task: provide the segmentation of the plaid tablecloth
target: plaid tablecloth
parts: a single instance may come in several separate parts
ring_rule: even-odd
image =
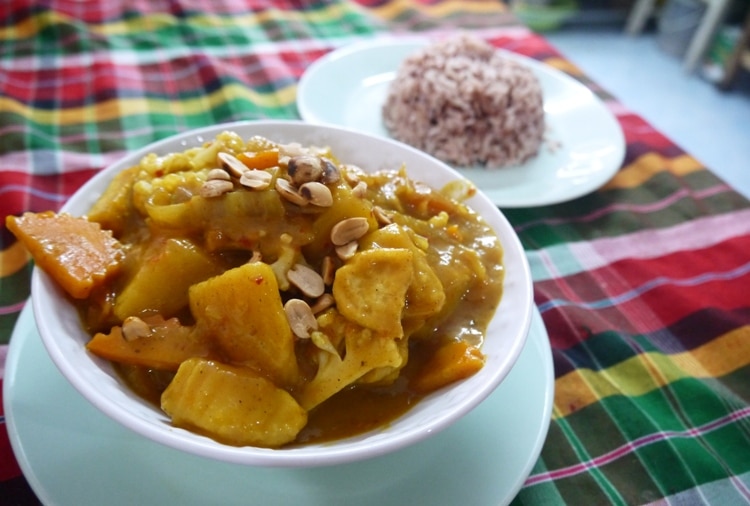
[[[172,0],[87,1],[83,0],[7,0],[0,5],[0,210],[3,216],[59,208],[89,177],[128,151],[186,129],[235,120],[258,118],[296,118],[295,85],[309,64],[335,47],[374,35],[471,29],[494,44],[548,63],[588,85],[614,112],[625,133],[628,153],[620,171],[600,191],[564,204],[506,211],[527,250],[535,282],[535,299],[549,332],[554,358],[555,392],[552,422],[542,454],[514,504],[742,504],[750,502],[750,204],[689,154],[689,146],[679,147],[589,79],[544,39],[519,25],[500,2],[373,0],[348,1]],[[0,239],[0,372],[16,319],[28,296],[31,265],[25,252],[4,227]],[[30,504],[34,502],[13,456],[0,415],[0,504]]]

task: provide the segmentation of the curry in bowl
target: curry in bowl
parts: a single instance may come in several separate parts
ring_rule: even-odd
[[[92,337],[86,349],[111,362],[129,388],[164,411],[175,425],[229,445],[277,448],[340,439],[387,425],[429,394],[474,374],[484,366],[483,339],[503,293],[503,249],[493,229],[462,201],[476,191],[467,181],[457,181],[437,190],[410,179],[405,166],[370,173],[339,159],[330,149],[254,136],[246,139],[227,130],[201,146],[160,156],[153,153],[117,175],[84,218],[47,212],[7,218],[8,227],[29,249],[37,264],[59,284],[78,309],[83,324]]]

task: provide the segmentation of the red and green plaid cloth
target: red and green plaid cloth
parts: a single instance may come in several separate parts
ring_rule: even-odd
[[[235,120],[258,118],[296,118],[295,85],[309,64],[335,47],[376,34],[471,29],[496,45],[542,60],[582,81],[603,99],[619,119],[627,140],[627,156],[618,174],[598,192],[565,204],[506,211],[527,250],[535,282],[535,299],[550,335],[556,377],[553,417],[543,453],[514,504],[742,504],[750,502],[750,204],[688,154],[598,87],[543,39],[520,26],[500,2],[373,0],[347,1],[165,0],[93,1],[7,0],[0,5],[0,208],[3,216],[59,208],[89,177],[128,151],[186,129]],[[31,264],[20,246],[4,227],[0,241],[0,372],[14,324],[28,296]],[[0,417],[0,503],[31,503]]]

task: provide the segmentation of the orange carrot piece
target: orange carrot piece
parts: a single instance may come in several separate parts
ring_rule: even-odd
[[[427,363],[423,366],[420,372],[409,386],[419,393],[429,393],[454,382],[471,376],[480,370],[484,364],[484,357],[479,349],[463,341],[453,341],[440,347]]]
[[[189,358],[196,357],[211,357],[211,342],[207,337],[194,331],[193,327],[182,326],[176,318],[165,320],[158,317],[144,320],[149,326],[151,331],[149,335],[129,340],[125,338],[122,326],[117,326],[112,328],[109,334],[97,333],[87,345],[89,351],[102,358],[119,363],[171,371],[176,371],[181,363]]]
[[[248,152],[250,153],[241,153],[236,157],[245,164],[249,169],[267,169],[278,165],[278,152],[273,150],[256,153]]]
[[[122,246],[112,235],[111,231],[101,229],[100,225],[82,218],[47,211],[39,213],[28,212],[19,217],[9,215],[6,219],[6,226],[29,251],[37,265],[50,275],[72,298],[81,299],[88,297],[94,287],[118,270],[123,256]]]

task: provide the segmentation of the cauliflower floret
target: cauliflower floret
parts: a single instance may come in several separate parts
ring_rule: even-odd
[[[405,348],[400,338],[365,328],[344,318],[333,308],[318,317],[319,330],[314,333],[313,340],[327,340],[331,345],[317,351],[318,367],[316,375],[300,392],[297,399],[304,409],[310,410],[344,388],[357,382],[370,372],[383,368],[388,376],[394,369],[402,367],[406,361]],[[384,375],[377,374],[378,379],[382,379]]]
[[[147,205],[169,205],[183,202],[188,200],[194,195],[199,194],[201,186],[207,180],[208,168],[200,171],[184,171],[167,174],[162,177],[154,178],[142,173],[134,184],[132,197],[134,205],[143,215],[147,215]]]
[[[245,147],[246,151],[258,152],[271,150],[276,149],[280,149],[282,146],[264,137],[260,136],[251,136],[247,141]]]
[[[229,131],[224,131],[216,136],[216,143],[220,145],[222,151],[228,151],[234,154],[237,154],[246,151],[246,142],[242,137],[235,132]]]
[[[284,292],[290,288],[290,284],[287,275],[288,271],[294,266],[300,256],[298,251],[292,244],[292,237],[288,234],[282,234],[279,244],[279,253],[278,257],[270,266],[273,271],[280,289]]]
[[[184,153],[172,153],[165,156],[161,156],[151,153],[141,158],[140,167],[144,174],[140,177],[143,179],[149,179],[176,172],[188,171],[194,169],[188,152]]]

